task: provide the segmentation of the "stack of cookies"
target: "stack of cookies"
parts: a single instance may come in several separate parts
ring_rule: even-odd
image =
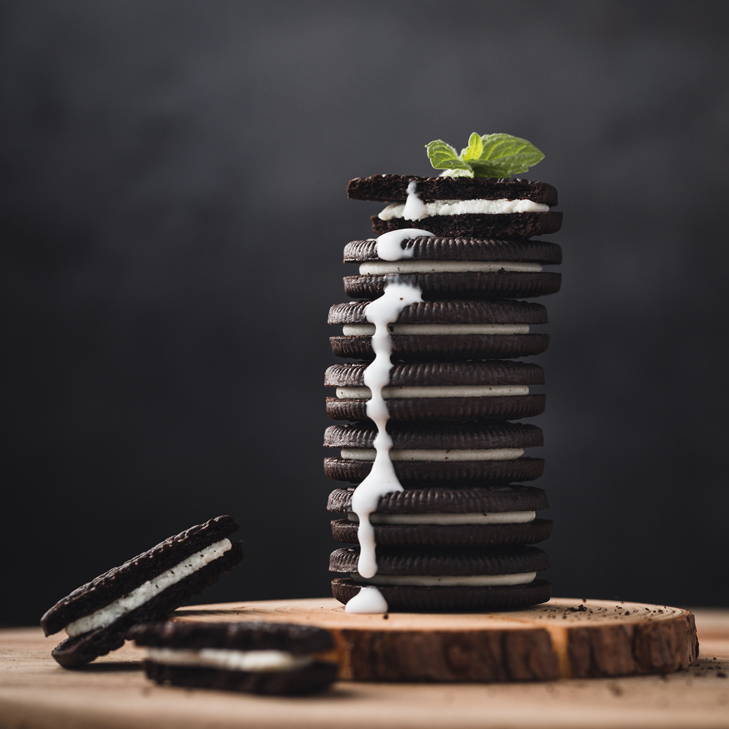
[[[344,262],[358,266],[357,274],[344,277],[344,290],[354,301],[333,305],[328,321],[342,330],[330,339],[334,355],[350,360],[327,368],[324,385],[335,390],[326,402],[327,415],[340,422],[326,429],[324,445],[340,452],[324,460],[326,476],[344,483],[329,495],[328,510],[339,517],[330,523],[334,540],[347,546],[336,549],[330,559],[333,595],[353,612],[511,609],[544,602],[550,597],[550,584],[537,575],[548,566],[546,554],[534,545],[549,537],[552,522],[537,516],[548,504],[543,490],[526,484],[542,476],[545,462],[530,450],[543,445],[542,429],[521,420],[541,414],[545,406],[543,368],[519,358],[541,354],[547,348],[546,309],[540,304],[523,300],[557,292],[561,275],[550,268],[561,261],[560,246],[537,238],[558,231],[561,223],[555,187],[527,180],[450,176],[426,177],[385,174],[350,180],[348,197],[387,203],[371,224],[377,238],[349,242],[344,249]],[[390,289],[390,319],[380,317]],[[357,497],[360,483],[375,499]]]

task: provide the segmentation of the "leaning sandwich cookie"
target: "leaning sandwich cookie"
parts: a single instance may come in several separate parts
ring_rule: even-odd
[[[317,627],[283,623],[250,622],[228,623],[189,622],[184,620],[136,625],[127,635],[147,651],[144,664],[145,675],[156,683],[195,688],[242,691],[260,694],[276,694],[287,695],[315,693],[327,689],[337,677],[337,665],[331,658],[334,647],[330,632]]]
[[[50,608],[41,618],[41,626],[47,636],[65,630],[68,637],[53,649],[52,655],[59,664],[67,668],[79,667],[123,646],[127,630],[137,623],[162,619],[239,562],[242,557],[240,545],[229,538],[239,527],[231,516],[223,514],[166,539],[150,549],[111,569],[73,591]]]

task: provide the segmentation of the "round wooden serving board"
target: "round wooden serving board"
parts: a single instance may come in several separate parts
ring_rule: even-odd
[[[520,611],[497,613],[352,615],[345,613],[341,605],[333,599],[312,599],[232,603],[185,608],[176,613],[176,620],[236,621],[255,620],[304,623],[327,628],[334,635],[342,679],[366,681],[422,681],[499,682],[569,678],[611,677],[653,673],[665,674],[689,667],[698,658],[698,644],[693,616],[689,611],[672,607],[623,602],[554,598],[547,604]]]

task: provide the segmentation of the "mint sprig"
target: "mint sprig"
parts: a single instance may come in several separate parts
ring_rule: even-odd
[[[474,131],[469,137],[468,146],[462,149],[459,156],[455,148],[442,140],[433,140],[426,145],[427,154],[433,168],[444,171],[443,175],[496,178],[507,177],[526,172],[544,159],[544,155],[537,147],[527,140],[504,133],[479,134]]]

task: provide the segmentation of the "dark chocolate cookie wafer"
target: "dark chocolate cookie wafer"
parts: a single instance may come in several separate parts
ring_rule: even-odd
[[[377,253],[377,241],[373,239],[364,239],[352,240],[345,245],[343,259],[345,263],[365,264],[375,262],[387,272],[408,273],[412,263],[427,261],[432,263],[437,261],[460,262],[499,262],[526,263],[546,265],[559,265],[562,261],[562,251],[559,245],[551,242],[538,240],[506,240],[489,238],[421,236],[406,239],[400,244],[404,254],[403,259],[396,261],[387,261],[380,259]],[[378,272],[374,269],[365,268],[365,272]]]
[[[551,211],[547,212],[530,212],[506,214],[470,214],[429,216],[413,222],[402,218],[383,220],[376,216],[371,216],[371,228],[378,235],[394,230],[412,227],[414,223],[437,236],[500,238],[509,238],[520,239],[555,233],[560,230],[562,222],[562,212]]]
[[[446,362],[399,364],[390,369],[390,383],[383,391],[391,421],[442,420],[509,420],[538,415],[544,410],[544,394],[534,392],[534,387],[544,383],[543,371],[538,365],[496,360],[486,362]],[[343,420],[367,421],[366,404],[371,395],[364,383],[365,364],[337,364],[328,368],[325,373],[324,386],[336,388],[336,397],[326,398],[326,411],[331,418]]]
[[[46,635],[65,629],[69,637],[54,649],[52,655],[63,666],[69,668],[78,667],[122,646],[127,629],[136,623],[163,618],[240,561],[242,555],[239,545],[228,538],[238,527],[232,516],[222,515],[173,536],[78,588],[60,600],[41,617],[41,625]]]
[[[537,426],[513,423],[471,424],[444,424],[430,427],[416,427],[394,423],[388,428],[394,444],[390,454],[398,478],[404,486],[431,486],[439,484],[464,485],[510,483],[538,478],[543,472],[543,459],[524,457],[524,448],[543,445],[542,432]],[[331,425],[325,431],[324,446],[342,449],[339,457],[324,459],[325,475],[336,480],[360,483],[370,471],[374,457],[373,444],[376,430],[372,424]]]
[[[541,304],[515,301],[425,301],[407,306],[400,314],[396,323],[391,326],[392,360],[397,361],[420,360],[473,360],[495,358],[511,358],[538,354],[546,350],[549,339],[547,334],[533,329],[547,322],[547,311]],[[369,360],[374,357],[370,339],[374,328],[367,320],[365,310],[369,302],[353,301],[331,306],[327,323],[344,327],[341,335],[329,337],[332,350],[337,356]]]
[[[337,664],[324,654],[331,654],[334,646],[330,633],[320,628],[295,624],[255,622],[217,623],[176,621],[138,625],[130,630],[127,637],[149,650],[143,666],[147,677],[158,683],[189,687],[242,691],[263,694],[306,694],[326,690],[337,677]]]
[[[427,551],[408,549],[378,549],[377,556],[378,573],[371,580],[364,580],[357,575],[358,548],[347,547],[335,550],[330,557],[330,572],[347,575],[332,580],[332,594],[338,601],[345,603],[355,595],[363,585],[376,585],[392,610],[405,611],[449,611],[516,609],[548,600],[551,592],[549,583],[536,579],[536,573],[549,567],[547,555],[535,547],[518,547],[481,549],[455,549]]]
[[[350,199],[389,202],[404,202],[407,198],[407,187],[414,180],[419,198],[424,201],[442,200],[493,199],[522,199],[553,206],[558,204],[557,189],[545,182],[516,178],[499,179],[476,177],[448,177],[444,176],[424,177],[415,175],[379,174],[350,180],[347,187],[347,194]]]
[[[454,489],[436,488],[422,488],[390,493],[381,498],[377,511],[369,516],[374,529],[376,543],[381,546],[475,546],[533,544],[547,539],[551,531],[552,521],[536,518],[536,511],[547,507],[544,491],[533,487],[512,485],[503,487]],[[358,519],[352,511],[351,499],[354,489],[335,489],[329,496],[327,508],[330,512],[347,514],[347,518],[331,521],[332,537],[337,541],[350,544],[357,544]]]

